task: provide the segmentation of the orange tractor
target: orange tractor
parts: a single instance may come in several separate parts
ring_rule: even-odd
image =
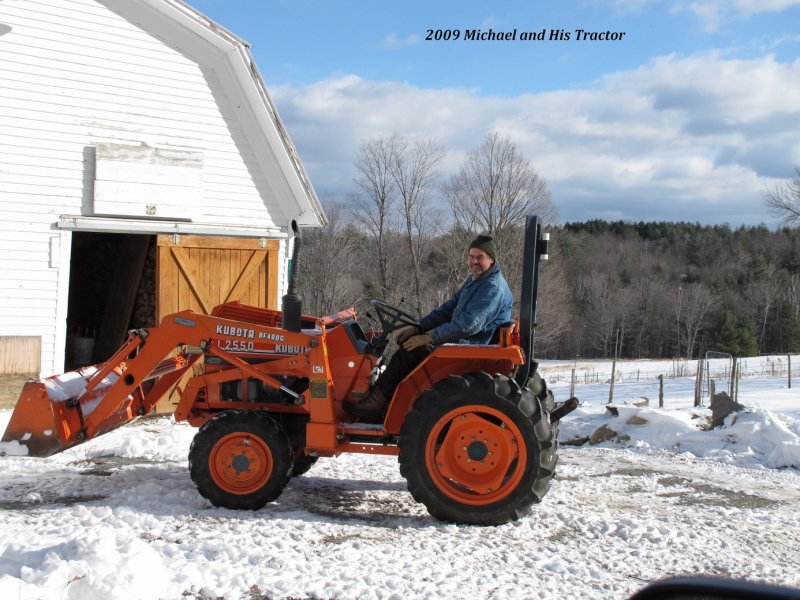
[[[383,330],[364,332],[352,308],[323,318],[303,316],[295,289],[300,237],[296,241],[288,289],[280,311],[229,302],[215,307],[209,316],[185,310],[165,317],[159,326],[130,332],[124,345],[104,363],[25,384],[2,441],[19,443],[32,456],[47,457],[107,432],[150,412],[163,395],[177,390],[179,400],[173,417],[199,427],[189,450],[189,470],[199,492],[214,505],[234,509],[258,509],[278,497],[292,477],[306,472],[320,457],[334,457],[345,452],[396,455],[411,494],[438,519],[462,523],[498,524],[519,518],[547,493],[557,461],[557,420],[577,405],[575,398],[556,406],[532,358],[539,262],[547,253],[547,238],[535,217],[527,218],[521,318],[498,331],[496,345],[442,345],[399,384],[381,424],[354,423],[341,406],[366,394],[380,367],[391,331],[417,321],[401,310],[375,299],[373,303]]]

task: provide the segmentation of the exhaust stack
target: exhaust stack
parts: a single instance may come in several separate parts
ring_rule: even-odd
[[[293,250],[288,280],[287,292],[282,299],[282,327],[289,331],[300,332],[301,328],[302,314],[302,305],[300,296],[297,293],[297,277],[300,259],[299,254],[302,241],[299,233],[299,229],[295,220],[291,221],[291,227],[295,237]]]

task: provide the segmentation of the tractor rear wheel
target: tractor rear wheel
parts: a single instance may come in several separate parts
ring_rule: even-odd
[[[557,462],[555,433],[539,399],[526,389],[521,389],[512,379],[499,375],[492,376],[486,373],[469,373],[462,376],[452,376],[439,382],[416,401],[407,416],[400,434],[400,469],[414,498],[425,505],[432,516],[440,520],[479,525],[496,525],[516,520],[528,512],[532,504],[540,502],[548,490]]]
[[[293,463],[292,450],[288,435],[271,417],[261,412],[241,410],[222,411],[201,427],[193,439],[189,453],[190,475],[200,494],[216,506],[233,509],[256,510],[277,498],[289,481]]]
[[[540,399],[542,409],[549,414],[557,407],[552,393],[548,388],[545,382],[537,370],[528,381],[526,386],[530,392]],[[557,437],[559,426],[559,422],[552,423],[555,437]]]

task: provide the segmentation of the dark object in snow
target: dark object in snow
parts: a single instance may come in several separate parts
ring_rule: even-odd
[[[711,400],[710,407],[712,411],[711,429],[721,427],[724,423],[724,419],[733,412],[741,412],[747,408],[731,399],[729,395],[723,391],[714,395]]]
[[[794,600],[800,598],[800,589],[787,587],[718,577],[697,576],[693,577],[680,577],[668,578],[651,583],[634,594],[627,600],[686,600],[693,599],[728,600]]]
[[[639,408],[644,408],[649,406],[649,399],[645,397],[641,397],[634,401],[629,404],[627,401],[622,403],[625,406],[631,406]],[[612,416],[617,417],[619,416],[618,404],[607,404],[605,408]]]
[[[613,439],[618,436],[618,433],[606,425],[602,425],[602,426],[593,432],[591,436],[589,441],[590,445],[595,445]]]

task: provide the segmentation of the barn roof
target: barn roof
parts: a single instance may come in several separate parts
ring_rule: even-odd
[[[244,127],[260,165],[275,178],[274,165],[277,165],[287,193],[279,195],[284,215],[296,216],[299,225],[318,226],[328,223],[324,211],[293,144],[278,114],[249,49],[248,43],[181,0],[100,0],[104,5],[121,14],[152,34],[156,35],[207,67],[212,68],[223,84],[239,119],[253,127]]]

